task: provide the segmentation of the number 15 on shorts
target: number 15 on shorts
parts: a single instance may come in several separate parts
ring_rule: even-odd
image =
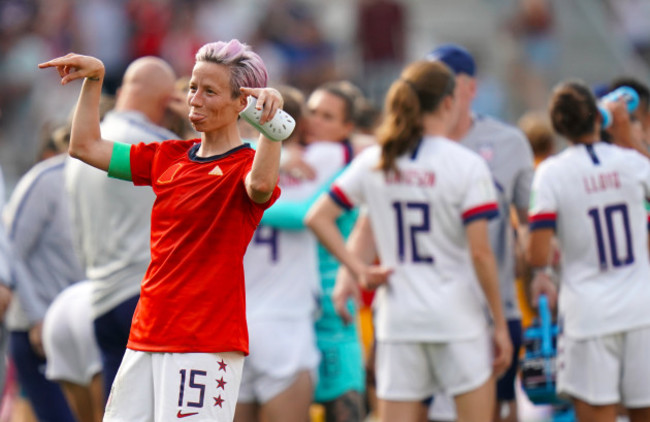
[[[176,387],[177,395],[176,400],[177,410],[176,419],[201,420],[232,420],[238,393],[244,357],[239,354],[226,353],[224,354],[193,354],[195,358],[200,357],[203,362],[197,362],[190,367],[181,367],[177,369],[176,378],[177,382]],[[237,359],[229,359],[222,355],[235,355]],[[208,356],[210,362],[205,361]]]

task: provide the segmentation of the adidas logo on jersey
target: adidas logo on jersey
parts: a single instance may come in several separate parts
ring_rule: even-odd
[[[209,175],[219,176],[223,175],[223,172],[218,164],[209,172]]]

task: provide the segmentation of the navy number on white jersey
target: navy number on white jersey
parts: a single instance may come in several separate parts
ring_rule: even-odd
[[[425,202],[408,202],[404,203],[396,201],[392,203],[396,218],[398,249],[398,257],[400,262],[404,262],[406,258],[406,241],[408,240],[411,246],[411,261],[415,263],[434,263],[433,256],[420,255],[417,248],[417,243],[416,236],[420,234],[424,235],[430,231],[430,221],[429,204]],[[411,220],[410,215],[416,215],[419,223],[408,224],[407,221]]]
[[[199,389],[199,398],[197,402],[187,400],[186,406],[198,408],[202,408],[204,403],[205,388],[205,384],[198,383],[195,379],[198,376],[206,376],[207,372],[206,371],[191,369],[189,373],[189,383],[188,387],[194,389]],[[179,395],[178,406],[183,408],[184,404],[185,389],[186,377],[186,369],[180,369],[180,380]]]
[[[257,244],[267,244],[270,248],[270,262],[277,262],[278,258],[278,230],[272,227],[266,226],[259,226],[254,235],[254,242]]]
[[[606,270],[608,267],[608,262],[606,248],[606,240],[609,247],[611,265],[614,267],[619,267],[632,264],[634,261],[634,256],[627,205],[625,203],[606,206],[601,210],[597,208],[592,208],[588,210],[588,214],[592,221],[594,228],[598,253],[599,262],[601,270]],[[619,250],[622,242],[625,247],[625,253],[622,257]],[[604,225],[601,223],[604,217]]]

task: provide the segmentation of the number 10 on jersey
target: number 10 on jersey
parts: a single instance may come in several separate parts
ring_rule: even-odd
[[[632,247],[632,243],[627,204],[616,204],[604,207],[602,211],[598,208],[592,208],[588,210],[588,215],[592,220],[594,229],[599,262],[601,270],[607,270],[611,261],[611,267],[619,267],[628,265],[634,263],[634,252]],[[621,246],[621,240],[625,247],[625,255],[621,256],[620,250]],[[608,258],[606,248],[606,242],[609,248],[609,260]],[[623,233],[623,236],[616,236],[617,233]]]

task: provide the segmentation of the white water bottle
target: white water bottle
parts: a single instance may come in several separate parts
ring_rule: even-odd
[[[239,115],[269,139],[278,142],[283,140],[289,137],[294,129],[296,124],[295,120],[287,113],[281,109],[277,110],[273,118],[263,125],[260,124],[261,110],[256,110],[256,105],[257,99],[249,95],[248,100],[248,105]]]

